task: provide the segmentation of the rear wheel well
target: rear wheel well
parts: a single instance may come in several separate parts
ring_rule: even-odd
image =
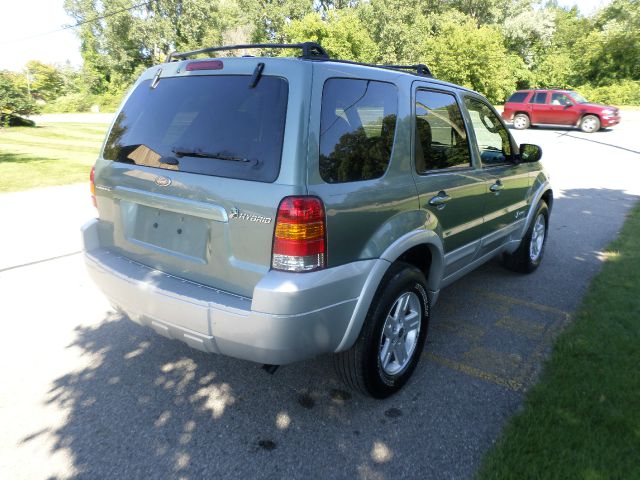
[[[514,121],[515,119],[518,115],[523,115],[527,118],[529,127],[530,126],[533,125],[532,121],[531,116],[528,112],[519,110],[515,111],[514,112],[513,117]]]
[[[432,262],[432,254],[431,250],[427,244],[423,244],[412,247],[408,250],[397,259],[415,266],[423,272],[424,276],[428,279]]]

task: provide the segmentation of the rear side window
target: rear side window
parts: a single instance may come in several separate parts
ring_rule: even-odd
[[[530,103],[539,104],[543,104],[546,102],[547,92],[536,92],[532,97],[529,102]]]
[[[384,175],[389,163],[394,140],[397,115],[397,88],[392,84],[369,80],[343,79],[328,79],[324,84],[321,111],[320,142],[320,173],[323,180],[329,183],[351,182],[378,178]]]
[[[201,174],[273,183],[279,174],[284,132],[288,92],[287,80],[279,77],[264,76],[254,88],[249,88],[251,76],[238,75],[161,78],[155,89],[150,87],[150,81],[144,81],[135,89],[117,118],[107,140],[103,154],[105,159],[145,166]]]
[[[458,105],[454,96],[447,93],[425,90],[419,90],[416,94],[416,132],[415,161],[417,173],[421,174],[437,170],[455,168],[466,168],[471,166],[471,157],[464,122]]]
[[[525,100],[529,93],[530,92],[516,92],[510,96],[507,101],[508,102],[521,103]]]

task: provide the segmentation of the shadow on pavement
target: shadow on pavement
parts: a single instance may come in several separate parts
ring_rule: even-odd
[[[611,134],[616,127],[609,127],[590,134],[582,133],[580,129],[569,126],[564,126],[534,125],[531,129],[535,130],[552,132],[553,133],[558,133],[560,137],[568,137],[575,139],[598,144],[629,152],[631,153],[640,154],[640,150],[637,150],[621,146],[614,143],[609,143],[601,140],[605,140],[614,141],[610,138],[607,138],[607,134]],[[514,128],[512,124],[507,124],[508,128],[515,131],[522,131]]]
[[[382,402],[351,395],[337,382],[328,356],[284,367],[272,376],[253,363],[200,353],[180,343],[165,339],[112,313],[95,327],[78,327],[72,346],[91,359],[91,367],[68,373],[54,381],[47,401],[68,412],[67,423],[52,432],[56,449],[70,452],[78,477],[97,478],[427,478],[469,478],[507,420],[521,406],[523,393],[535,377],[557,331],[558,318],[576,308],[591,277],[600,269],[599,251],[616,235],[626,211],[637,199],[616,190],[588,189],[563,192],[554,205],[545,261],[536,273],[526,276],[514,274],[492,261],[443,291],[433,319],[426,351],[443,360],[424,359],[412,382],[397,396]],[[514,374],[523,382],[519,388],[495,380]],[[46,430],[22,439],[25,444]]]

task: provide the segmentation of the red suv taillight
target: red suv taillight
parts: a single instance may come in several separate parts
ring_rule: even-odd
[[[93,206],[97,208],[97,205],[95,193],[96,192],[95,185],[95,167],[92,167],[90,174],[90,185],[91,197],[93,205]]]
[[[323,203],[318,197],[296,196],[294,197],[286,197],[281,201],[276,218],[272,256],[272,268],[280,270],[299,272],[319,269],[326,267],[326,242],[325,215]]]

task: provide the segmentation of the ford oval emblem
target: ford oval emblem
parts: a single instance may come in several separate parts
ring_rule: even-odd
[[[165,187],[171,185],[171,179],[167,177],[163,176],[157,176],[154,181],[158,186]]]

